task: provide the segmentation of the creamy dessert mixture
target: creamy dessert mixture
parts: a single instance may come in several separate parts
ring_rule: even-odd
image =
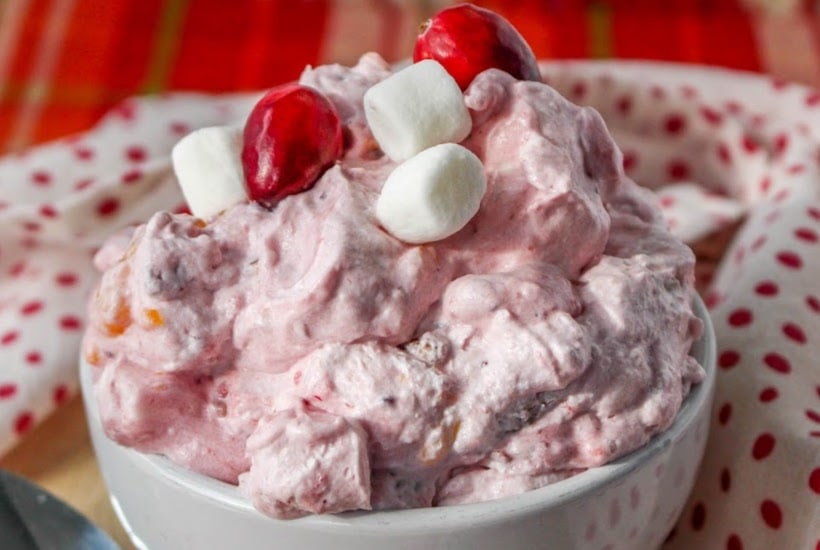
[[[380,122],[364,94],[395,75],[381,57],[368,53],[355,67],[325,66],[305,70],[299,82],[329,100],[343,130],[344,148],[309,188],[270,201],[242,200],[202,216],[159,212],[144,225],[112,239],[95,257],[103,277],[90,302],[90,327],[84,342],[84,356],[92,366],[103,429],[113,440],[147,453],[159,453],[190,469],[235,484],[263,512],[281,519],[316,513],[431,506],[483,501],[534,489],[629,453],[671,425],[692,384],[700,382],[704,371],[687,353],[702,329],[692,310],[694,256],[666,230],[653,196],[623,175],[621,155],[597,112],[573,105],[544,83],[520,80],[498,69],[482,70],[462,93],[468,119],[447,124],[464,138],[447,138],[448,147],[423,143],[402,162],[384,154],[386,142],[406,139],[373,135]],[[450,199],[436,185],[441,173],[470,180]],[[436,204],[451,204],[446,221],[434,217]],[[433,191],[412,196],[414,176]],[[385,198],[390,177],[396,180],[394,196]],[[397,167],[416,159],[418,167],[401,172]],[[228,150],[242,138],[225,134]]]

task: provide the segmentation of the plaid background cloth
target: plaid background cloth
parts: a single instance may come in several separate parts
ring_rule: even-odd
[[[87,129],[113,105],[128,96],[183,89],[219,92],[262,89],[297,77],[304,65],[331,62],[351,63],[364,51],[377,50],[392,62],[409,56],[418,24],[448,2],[440,0],[76,0],[4,0],[0,2],[0,153],[20,151],[30,145]],[[816,2],[785,0],[493,0],[476,2],[504,14],[522,31],[539,58],[636,58],[669,60],[746,69],[811,84],[820,84],[820,18]]]

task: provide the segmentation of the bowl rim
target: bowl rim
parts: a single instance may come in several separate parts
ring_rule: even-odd
[[[602,466],[595,467],[540,488],[484,502],[435,507],[376,511],[356,511],[337,514],[311,515],[295,519],[282,520],[266,516],[254,508],[250,501],[240,494],[236,486],[187,469],[160,455],[143,453],[117,444],[103,433],[90,380],[90,366],[81,359],[82,391],[89,417],[104,438],[136,466],[145,471],[206,500],[240,513],[298,528],[330,532],[353,529],[362,534],[376,534],[426,531],[430,533],[449,531],[455,528],[473,526],[479,523],[490,526],[512,516],[525,516],[563,505],[567,501],[581,498],[625,478],[677,441],[711,401],[715,383],[716,344],[713,326],[707,310],[699,295],[693,297],[693,312],[703,323],[703,334],[692,345],[691,353],[705,369],[705,378],[697,385],[692,387],[670,427],[633,452]]]

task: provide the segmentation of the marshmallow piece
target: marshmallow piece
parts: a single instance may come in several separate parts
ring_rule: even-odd
[[[365,116],[375,139],[388,157],[397,162],[403,161],[429,147],[446,142],[460,142],[470,134],[472,122],[459,86],[450,74],[436,60],[424,60],[409,66],[371,87],[364,95]]]
[[[241,127],[208,127],[192,132],[179,141],[172,150],[172,163],[183,194],[193,214],[198,217],[210,217],[237,203],[247,200],[247,195],[241,157],[243,139]]]
[[[445,143],[425,150],[396,167],[386,180],[376,204],[376,215],[381,224],[394,236],[408,243],[417,244],[443,239],[459,231],[478,212],[481,200],[486,190],[486,178],[482,164],[478,157],[466,148],[457,144]]]

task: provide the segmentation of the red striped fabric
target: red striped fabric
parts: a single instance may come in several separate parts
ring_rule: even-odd
[[[366,50],[377,49],[391,62],[409,56],[417,24],[447,1],[299,0],[119,0],[8,0],[0,5],[0,152],[8,152],[88,128],[112,105],[131,95],[186,89],[219,92],[258,89],[296,78],[304,65],[331,62],[351,63]],[[780,0],[779,4],[794,4],[793,10],[771,15],[755,5],[779,3],[775,0],[530,0],[485,0],[477,3],[502,13],[520,29],[540,58],[603,58],[671,60],[759,71],[812,84],[820,82],[820,22],[811,2]]]

